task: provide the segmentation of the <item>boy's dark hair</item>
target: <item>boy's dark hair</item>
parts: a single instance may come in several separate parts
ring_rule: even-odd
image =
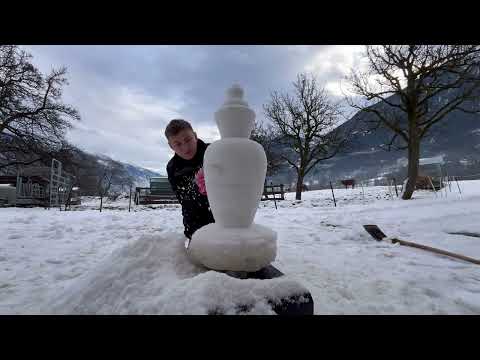
[[[167,139],[178,134],[181,131],[185,129],[191,129],[193,132],[193,129],[190,123],[182,119],[174,119],[170,121],[165,130],[165,135]]]

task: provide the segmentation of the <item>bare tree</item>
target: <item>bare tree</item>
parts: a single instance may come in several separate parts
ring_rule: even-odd
[[[285,160],[281,156],[279,147],[280,143],[278,133],[277,135],[271,124],[267,125],[258,121],[256,121],[250,137],[250,139],[255,141],[262,145],[264,149],[266,155],[267,161],[267,170],[266,172],[267,176],[272,176],[276,174],[281,167],[285,164]]]
[[[49,75],[45,76],[31,63],[32,56],[14,45],[0,45],[0,135],[2,142],[0,165],[2,167],[32,164],[43,159],[53,151],[57,151],[65,145],[64,136],[67,129],[71,127],[69,120],[79,120],[80,116],[75,109],[61,102],[62,87],[67,84],[66,76],[66,68],[54,69]],[[21,153],[37,155],[26,160],[22,159]]]
[[[131,187],[133,187],[135,181],[134,177],[130,175],[120,163],[116,164],[117,169],[114,175],[113,181],[114,181],[111,191],[109,195],[109,199],[114,201],[122,195],[124,195],[130,191]]]
[[[117,184],[117,179],[122,176],[122,171],[123,169],[119,163],[113,161],[109,161],[108,163],[100,167],[100,172],[97,177],[97,190],[100,197],[100,212],[102,211],[103,205],[103,198],[109,195],[113,185]]]
[[[335,156],[347,142],[349,134],[338,126],[342,119],[342,112],[339,104],[334,103],[328,96],[325,90],[317,85],[316,79],[311,75],[299,74],[293,84],[294,90],[293,95],[273,92],[269,103],[264,106],[265,115],[272,123],[274,131],[279,134],[279,141],[290,148],[280,156],[297,172],[296,199],[300,201],[304,177],[320,162]]]
[[[96,178],[98,179],[97,186],[98,195],[100,196],[100,209],[99,207],[100,212],[102,212],[103,204],[103,198],[108,195],[111,185],[112,185],[113,173],[112,169],[109,167],[105,166],[102,171],[102,173]]]
[[[350,104],[364,113],[372,113],[375,128],[384,127],[390,130],[393,134],[387,146],[399,149],[408,149],[408,180],[402,195],[402,199],[410,199],[414,191],[418,173],[421,141],[425,138],[433,126],[444,119],[447,114],[455,110],[473,113],[479,113],[480,87],[480,59],[479,55],[480,49],[479,45],[382,45],[382,46],[366,46],[366,58],[369,64],[366,70],[353,70],[349,78],[353,93],[361,96],[363,103],[355,102],[350,99]]]

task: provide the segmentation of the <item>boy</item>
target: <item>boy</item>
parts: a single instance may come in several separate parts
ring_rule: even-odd
[[[183,223],[185,228],[184,233],[188,240],[187,248],[194,232],[207,224],[215,222],[209,204],[205,188],[203,173],[203,160],[205,151],[208,145],[198,138],[191,126],[187,121],[180,119],[175,119],[170,121],[165,130],[165,135],[171,148],[176,153],[170,160],[167,165],[167,172],[169,181],[176,196],[182,207]]]

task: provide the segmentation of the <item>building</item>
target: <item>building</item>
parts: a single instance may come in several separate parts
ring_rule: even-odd
[[[61,163],[53,158],[52,167],[40,166],[33,166],[19,170],[16,175],[0,176],[0,183],[1,187],[0,194],[0,204],[12,206],[41,206],[45,207],[65,205],[68,197],[72,195],[72,188],[74,181],[74,177],[62,170]]]
[[[419,171],[416,184],[416,188],[421,189],[425,189],[432,190],[432,184],[435,190],[441,189],[444,185],[444,181],[445,173],[444,175],[443,165],[445,164],[443,155],[439,156],[419,159]]]
[[[0,176],[0,183],[3,187],[0,191],[0,201],[3,205],[20,206],[48,206],[49,182],[49,168],[41,167],[37,168],[33,167],[18,172],[16,176]]]

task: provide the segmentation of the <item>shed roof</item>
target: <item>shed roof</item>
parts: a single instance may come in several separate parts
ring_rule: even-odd
[[[444,155],[440,155],[438,156],[426,158],[422,158],[419,160],[419,164],[422,165],[443,165],[444,163]]]

